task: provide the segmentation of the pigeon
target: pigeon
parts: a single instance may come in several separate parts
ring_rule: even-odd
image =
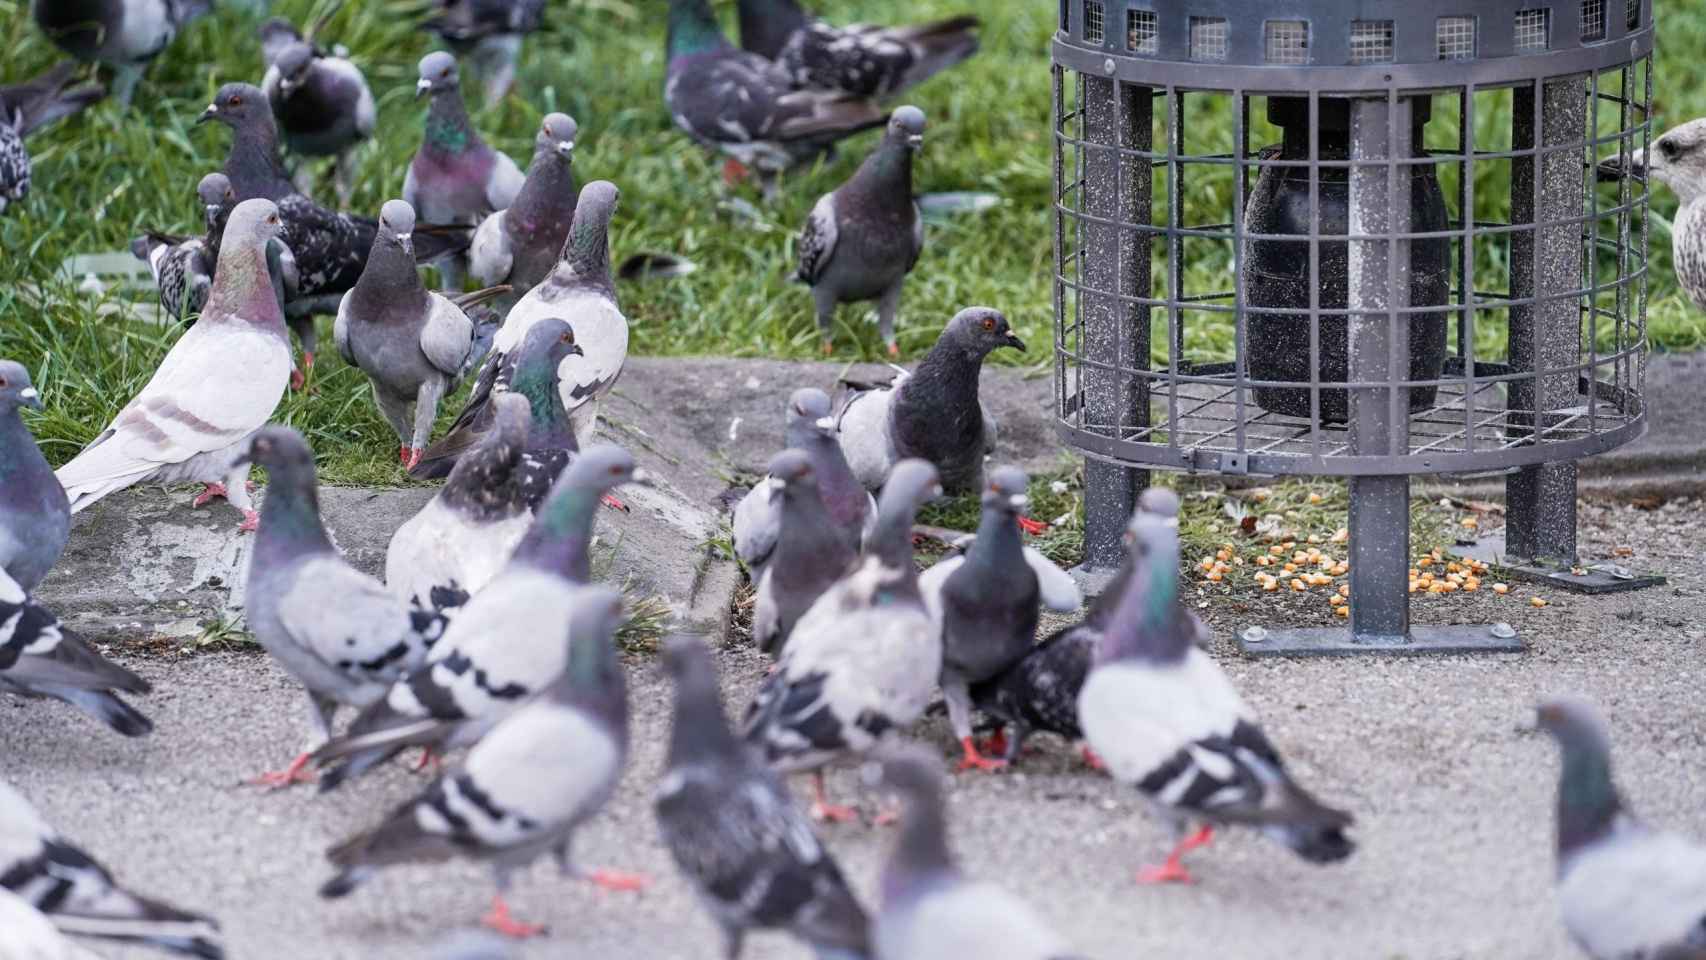
[[[20,414],[20,406],[41,410],[45,408],[26,368],[15,361],[0,359],[0,603],[6,597],[30,594],[58,561],[68,539],[70,516],[68,499]]]
[[[853,392],[843,400],[837,419],[841,446],[856,477],[870,490],[881,488],[894,462],[907,457],[925,458],[938,468],[944,488],[952,494],[982,490],[983,460],[995,446],[995,421],[978,398],[979,378],[985,356],[1003,346],[1025,351],[1024,342],[1010,331],[1005,315],[989,307],[969,307],[954,315],[935,344],[910,375],[902,370],[888,386]]]
[[[374,98],[361,70],[345,56],[329,54],[304,38],[289,22],[275,17],[260,27],[266,71],[261,85],[288,150],[306,157],[336,157],[336,190],[341,208],[349,206],[356,174],[355,151],[374,134],[377,116]]]
[[[299,193],[280,154],[279,132],[265,93],[251,84],[234,82],[221,85],[214,98],[194,122],[199,125],[214,121],[232,129],[232,142],[223,169],[239,201],[260,197],[277,202]]]
[[[205,175],[197,185],[197,194],[203,210],[207,233],[200,237],[181,237],[150,231],[132,241],[131,249],[134,255],[148,264],[157,288],[159,303],[166,316],[179,321],[200,314],[211,290],[216,269],[219,239],[230,211],[235,205],[229,180],[222,172]],[[284,302],[283,277],[276,274],[273,278],[282,310]],[[269,244],[269,256],[273,247],[282,248],[282,241],[276,240]]]
[[[1332,863],[1350,856],[1355,846],[1345,831],[1352,821],[1350,814],[1323,805],[1290,778],[1278,754],[1219,666],[1192,642],[1196,635],[1178,609],[1178,533],[1176,516],[1137,512],[1128,527],[1133,571],[1118,604],[1105,625],[1093,667],[1078,698],[1078,716],[1086,738],[1116,781],[1133,785],[1180,831],[1193,819],[1204,824],[1198,833],[1181,839],[1162,865],[1139,872],[1138,883],[1192,882],[1181,860],[1184,853],[1210,842],[1215,824],[1253,826],[1312,863]]]
[[[1562,756],[1557,812],[1557,895],[1565,927],[1579,947],[1595,960],[1698,960],[1706,956],[1706,847],[1690,838],[1650,827],[1629,812],[1612,778],[1609,738],[1603,722],[1591,704],[1565,697],[1539,706],[1537,723],[1557,740]]]
[[[212,11],[212,0],[33,0],[31,5],[35,21],[47,37],[63,51],[81,62],[100,62],[114,69],[113,94],[121,109],[128,109],[145,65],[161,53],[190,21]]]
[[[424,663],[428,650],[445,628],[443,616],[408,607],[375,579],[352,568],[334,547],[320,519],[313,454],[301,435],[289,427],[268,426],[256,434],[243,459],[266,468],[270,480],[248,576],[246,619],[257,640],[307,691],[313,728],[309,745],[284,772],[265,772],[254,782],[273,788],[309,780],[309,753],[330,739],[330,722],[339,704],[362,708],[379,700],[393,683]]]
[[[123,736],[140,737],[152,732],[153,722],[116,695],[120,692],[139,694],[150,693],[151,685],[137,675],[108,661],[60,623],[53,613],[27,597],[12,581],[0,575],[0,692],[29,699],[48,698],[63,701]]]
[[[900,831],[881,876],[882,903],[871,929],[875,960],[952,960],[975,957],[985,960],[1065,960],[1077,956],[1065,939],[1055,932],[1024,902],[992,884],[970,880],[959,869],[948,846],[943,776],[939,760],[919,748],[896,748],[882,760],[882,781],[903,798]]]
[[[145,388],[129,402],[93,442],[56,472],[75,514],[108,494],[140,482],[200,481],[207,489],[194,501],[198,507],[214,497],[225,497],[245,515],[241,530],[252,530],[257,520],[245,484],[250,467],[237,459],[251,435],[270,419],[290,380],[291,356],[283,318],[268,279],[266,246],[283,232],[277,206],[268,200],[244,200],[231,214],[221,246],[217,276],[200,320],[177,341]]]
[[[807,452],[818,493],[833,522],[857,550],[874,529],[876,517],[875,499],[861,486],[848,467],[835,436],[835,427],[828,395],[815,388],[802,388],[791,395],[785,414],[785,439],[788,448]],[[736,557],[746,566],[753,583],[760,583],[779,538],[782,510],[780,495],[783,485],[775,476],[767,476],[738,502],[733,513],[733,534]]]
[[[978,49],[980,19],[969,14],[911,26],[890,28],[862,23],[839,28],[808,16],[794,0],[739,0],[739,23],[742,48],[762,57],[779,62],[798,86],[833,89],[864,97],[893,95],[973,56]]]
[[[541,694],[520,706],[473,747],[460,769],[443,775],[417,797],[395,809],[381,824],[330,849],[327,856],[340,872],[320,888],[322,898],[345,897],[383,867],[406,862],[439,862],[459,856],[490,861],[498,891],[484,923],[508,935],[523,937],[542,933],[544,928],[515,920],[504,901],[512,871],[526,867],[540,854],[550,849],[565,876],[576,876],[608,889],[642,889],[644,878],[577,866],[570,852],[574,831],[608,802],[625,765],[629,743],[627,694],[613,639],[623,611],[619,592],[607,587],[591,586],[567,593],[566,619],[545,619],[541,624],[556,624],[550,635],[534,634],[541,643],[563,644],[566,668]],[[511,636],[512,643],[533,637]]]
[[[668,60],[665,101],[674,123],[698,143],[728,156],[724,177],[731,182],[745,167],[756,171],[767,199],[776,196],[776,175],[796,165],[812,161],[830,152],[837,141],[886,122],[886,114],[872,101],[828,89],[796,88],[786,71],[766,58],[736,49],[724,37],[707,0],[670,0],[666,53]]]
[[[568,649],[555,639],[574,598],[591,580],[590,544],[600,496],[622,483],[647,481],[630,454],[618,447],[602,445],[584,450],[559,479],[503,570],[458,610],[422,669],[414,670],[358,716],[345,735],[327,744],[313,757],[322,767],[349,758],[322,778],[321,790],[331,790],[412,745],[450,749],[475,741],[525,699],[549,685],[562,670]]]
[[[397,595],[415,604],[443,609],[448,599],[476,594],[499,573],[528,529],[536,510],[577,451],[555,389],[555,370],[561,356],[577,349],[569,326],[558,319],[537,323],[516,357],[520,366],[507,389],[493,400],[497,410],[494,427],[475,450],[461,458],[442,491],[394,534],[386,555],[386,582]]]
[[[700,639],[677,635],[665,641],[662,661],[675,684],[675,709],[666,768],[654,791],[655,812],[664,844],[724,933],[724,958],[738,960],[748,929],[785,929],[812,947],[819,957],[848,959],[869,957],[868,918],[830,855],[780,779],[747,752],[733,734],[724,715],[710,652]]]
[[[31,905],[4,888],[0,886],[0,930],[6,931],[8,953],[4,956],[18,960],[101,960],[98,956],[84,949],[59,931],[49,919]]]
[[[890,731],[909,726],[922,716],[942,667],[941,641],[921,598],[912,554],[911,529],[919,504],[941,493],[936,470],[923,460],[904,460],[897,464],[879,502],[878,527],[855,567],[825,592],[796,624],[778,666],[759,689],[745,715],[741,736],[775,768],[784,772],[814,772],[814,819],[850,819],[855,811],[829,804],[824,794],[821,767],[840,755],[866,753]]]
[[[752,629],[755,646],[774,658],[780,655],[794,626],[818,598],[846,573],[858,555],[858,544],[847,532],[835,525],[818,492],[812,460],[802,450],[788,449],[777,454],[768,465],[768,483],[776,485],[772,500],[781,502],[776,544],[756,581],[756,606]]]
[[[1072,578],[1034,550],[1027,553],[1017,521],[1028,504],[1028,476],[1017,467],[1003,466],[990,472],[982,498],[982,517],[976,538],[963,555],[943,559],[920,576],[919,588],[942,634],[943,654],[942,687],[953,729],[965,753],[959,769],[996,770],[1006,765],[1005,761],[983,758],[972,740],[970,685],[992,678],[1021,660],[1032,648],[1043,603],[1057,611],[1076,610],[1081,598]]]
[[[63,62],[25,83],[0,86],[0,214],[12,203],[22,201],[27,197],[31,184],[32,164],[24,141],[34,131],[81,110],[102,98],[106,92],[97,85],[69,87],[76,66],[70,62]]]
[[[520,47],[525,35],[542,28],[545,0],[436,0],[434,15],[422,23],[422,28],[435,33],[460,57],[467,58],[484,77],[485,105],[489,108],[498,105],[513,86]]]
[[[972,704],[1001,727],[990,748],[1010,764],[1018,760],[1028,734],[1038,731],[1053,733],[1074,742],[1083,738],[1077,715],[1077,698],[1092,667],[1104,627],[1123,596],[1133,570],[1130,556],[1092,604],[1082,620],[1056,631],[1003,671],[968,688]],[[1177,516],[1178,497],[1162,488],[1149,488],[1139,498],[1138,509],[1165,517]],[[1194,614],[1177,607],[1199,647],[1211,639],[1207,628]],[[1032,566],[1047,597],[1053,574],[1033,561]],[[1083,757],[1089,766],[1100,768],[1100,760],[1086,746]],[[1066,583],[1055,582],[1062,598],[1077,586],[1068,579]],[[1025,547],[1027,559],[1031,559],[1033,548]],[[1055,573],[1064,573],[1048,564]]]
[[[1618,180],[1625,176],[1662,183],[1678,196],[1679,208],[1670,223],[1673,262],[1678,283],[1697,307],[1706,310],[1706,131],[1706,130],[1706,117],[1685,122],[1667,131],[1652,142],[1647,150],[1633,150],[1625,161],[1615,156],[1598,164],[1599,180]]]
[[[923,247],[923,221],[914,199],[912,180],[913,154],[922,149],[926,117],[917,107],[902,106],[891,115],[883,140],[846,183],[817,200],[799,237],[796,279],[811,286],[824,354],[832,351],[832,325],[837,304],[877,300],[879,330],[890,356],[899,356],[894,324],[905,278],[916,264]]]
[[[548,278],[531,290],[511,309],[493,340],[492,351],[451,431],[474,436],[489,429],[492,414],[489,401],[507,356],[522,342],[531,326],[542,319],[555,317],[569,321],[582,352],[564,357],[559,369],[559,388],[579,449],[589,445],[595,433],[600,402],[617,381],[626,362],[629,325],[616,300],[610,269],[608,230],[620,193],[609,181],[593,181],[583,188],[576,205],[574,222],[560,260]]]
[[[334,334],[342,358],[368,376],[376,405],[400,438],[399,455],[404,468],[413,467],[425,450],[441,399],[455,390],[473,362],[474,325],[462,309],[508,291],[507,287],[492,288],[450,299],[426,289],[417,271],[411,242],[416,212],[403,200],[389,200],[381,210],[378,232],[360,278],[344,297],[338,309]]]
[[[572,161],[578,127],[573,119],[563,113],[550,113],[543,120],[535,142],[535,151],[522,187],[511,206],[488,215],[475,232],[469,255],[470,271],[476,282],[486,285],[509,284],[516,290],[515,300],[550,276],[567,241],[576,203]]]
[[[491,148],[470,125],[460,89],[457,61],[451,54],[439,50],[421,59],[415,96],[430,95],[431,99],[422,142],[405,175],[402,197],[429,223],[477,226],[491,213],[511,207],[526,180],[523,173],[510,157]],[[459,290],[462,285],[466,258],[459,254],[437,261],[446,289]]]
[[[111,874],[88,854],[58,835],[22,795],[0,780],[0,890],[8,891],[31,907],[49,916],[63,933],[144,944],[208,960],[220,960],[225,956],[218,927],[212,919],[131,893],[117,884]],[[0,923],[0,948],[12,946],[12,926]],[[6,951],[7,958],[20,956]],[[42,956],[26,952],[25,957]]]

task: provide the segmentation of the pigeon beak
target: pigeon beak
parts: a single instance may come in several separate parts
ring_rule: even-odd
[[[907,137],[907,145],[910,150],[919,151],[923,148],[924,138],[922,134],[912,134]]]
[[[651,473],[641,468],[636,468],[633,472],[630,482],[636,484],[649,487],[654,486],[654,479]]]
[[[1004,338],[1003,344],[1014,348],[1021,352],[1026,352],[1026,346],[1022,339],[1009,331]]]
[[[935,499],[944,496],[945,492],[944,488],[939,482],[931,486],[928,492],[929,496],[928,499]]]
[[[216,118],[219,112],[217,103],[211,103],[207,107],[199,116],[194,125],[199,125]]]
[[[817,428],[826,432],[833,432],[838,428],[834,417],[822,417],[814,421],[814,424]]]
[[[418,99],[433,89],[432,81],[423,77],[417,81],[415,98]]]
[[[1008,497],[1008,503],[1013,510],[1022,513],[1029,506],[1030,500],[1027,494],[1016,494]]]
[[[412,233],[401,233],[396,235],[396,238],[401,245],[405,253],[412,257],[414,254],[414,246],[412,240]]]
[[[1644,152],[1637,150],[1630,154],[1626,165],[1620,157],[1610,157],[1596,165],[1596,178],[1598,182],[1616,182],[1622,179],[1626,173],[1631,178],[1639,178],[1645,176]]]
[[[38,392],[34,387],[26,388],[19,392],[19,396],[25,405],[33,408],[37,410],[45,410],[44,405],[41,400]]]
[[[564,158],[571,158],[575,147],[575,142],[571,140],[561,142],[555,145],[555,150],[558,155]]]

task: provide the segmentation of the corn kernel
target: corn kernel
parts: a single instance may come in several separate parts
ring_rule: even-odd
[[[1297,567],[1295,563],[1288,562],[1282,566],[1283,571],[1288,574],[1297,572]]]
[[[1279,588],[1279,583],[1277,579],[1271,579],[1263,583],[1263,590],[1266,592],[1276,592]]]
[[[1350,594],[1350,586],[1347,584],[1340,586],[1337,592],[1339,596],[1348,598]]]
[[[1272,562],[1267,555],[1260,555],[1255,558],[1256,565],[1264,567],[1268,566]]]
[[[1215,555],[1216,559],[1223,561],[1230,561],[1233,555],[1232,551],[1222,547]]]
[[[1419,580],[1413,579],[1409,581],[1408,588],[1408,592],[1413,593],[1417,592],[1421,589],[1422,585]]]
[[[1447,562],[1446,568],[1448,572],[1453,573],[1459,572],[1464,568],[1456,561]]]
[[[1218,570],[1215,570],[1208,573],[1206,578],[1212,582],[1220,582],[1224,577],[1223,573]]]
[[[1469,580],[1463,584],[1462,589],[1466,592],[1475,592],[1479,590],[1480,582],[1477,580]]]
[[[1243,566],[1245,562],[1244,558],[1235,556],[1232,561],[1234,566]]]
[[[1295,578],[1290,581],[1290,588],[1295,592],[1302,592],[1306,590],[1304,582],[1300,579]]]
[[[1424,556],[1417,559],[1415,565],[1417,568],[1426,568],[1432,565],[1434,561],[1431,557]]]
[[[1329,538],[1329,542],[1336,544],[1342,544],[1347,542],[1349,538],[1348,528],[1340,528]]]
[[[1347,574],[1349,567],[1348,562],[1344,561],[1339,561],[1333,568],[1331,572],[1337,576]]]
[[[1475,517],[1472,516],[1463,518],[1460,522],[1460,526],[1470,530],[1474,530],[1478,528],[1478,521]]]
[[[1504,583],[1496,583],[1492,585],[1492,590],[1497,594],[1502,595],[1507,594],[1509,590],[1509,586]]]
[[[1311,544],[1319,544],[1323,542],[1321,536],[1314,534],[1312,534],[1307,537],[1307,542]]]
[[[1310,504],[1319,504],[1324,498],[1319,493],[1313,492],[1309,492],[1307,499]]]
[[[1281,546],[1284,551],[1289,551],[1294,549],[1296,545],[1296,541],[1292,540],[1289,540],[1282,543]]]
[[[1285,546],[1277,544],[1269,547],[1269,554],[1275,556],[1283,556],[1285,552]]]
[[[1348,605],[1346,606],[1341,606],[1336,608],[1336,615],[1340,617],[1344,617],[1348,618],[1350,611]]]
[[[1548,601],[1540,597],[1536,596],[1530,598],[1530,605],[1536,608],[1541,608],[1548,605]]]

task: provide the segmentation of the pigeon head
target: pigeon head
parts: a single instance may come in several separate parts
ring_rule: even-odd
[[[898,461],[891,469],[880,492],[876,528],[867,542],[867,553],[874,553],[886,567],[912,569],[911,531],[919,505],[941,495],[943,490],[937,469],[927,461],[915,457]]]
[[[1145,489],[1138,499],[1137,509],[1142,512],[1162,517],[1177,517],[1180,509],[1180,501],[1178,495],[1169,488],[1151,486]]]
[[[549,317],[535,322],[525,334],[518,352],[519,356],[516,367],[516,379],[536,379],[548,383],[555,380],[555,374],[562,360],[569,356],[581,356],[585,353],[577,342],[571,325],[565,318]]]
[[[913,510],[924,503],[942,495],[943,490],[937,469],[927,461],[915,457],[898,461],[892,468],[881,490],[880,510],[891,504],[897,507],[904,505]]]
[[[302,39],[301,35],[294,25],[284,18],[278,17],[272,17],[261,24],[257,29],[257,36],[263,44],[263,48],[268,46],[281,47],[285,44]]]
[[[562,113],[550,113],[543,119],[536,141],[536,152],[550,152],[564,159],[572,158],[579,127],[572,118]]]
[[[1001,510],[1014,515],[1022,515],[1029,505],[1028,490],[1028,476],[1022,469],[1012,466],[1000,466],[989,472],[985,480],[985,489],[982,496],[983,506]]]
[[[489,435],[503,438],[503,442],[519,444],[525,442],[531,410],[531,405],[526,397],[508,390],[494,392],[491,402],[494,408],[493,424],[495,429]]]
[[[1177,584],[1179,569],[1178,517],[1138,510],[1131,517],[1125,535],[1131,572],[1096,652],[1098,662],[1135,658],[1171,663],[1186,655],[1192,642],[1191,631],[1175,629],[1175,620],[1180,614],[1177,603]]]
[[[790,445],[797,445],[809,436],[833,437],[837,429],[836,423],[832,416],[831,402],[827,394],[820,389],[807,387],[797,390],[791,395],[786,412],[786,430]]]
[[[253,85],[244,83],[229,83],[220,87],[213,100],[198,118],[197,124],[214,121],[224,124],[234,129],[241,129],[264,118],[270,119],[270,108],[262,91]]]
[[[581,453],[565,472],[559,485],[567,484],[586,490],[596,490],[601,493],[630,482],[645,484],[650,482],[649,474],[642,470],[628,451],[614,444],[593,444]]]
[[[383,239],[401,245],[405,252],[413,256],[412,234],[415,227],[416,217],[415,212],[411,205],[400,199],[392,199],[383,204],[380,214],[378,236]]]
[[[1670,188],[1684,205],[1706,195],[1706,117],[1689,121],[1671,129],[1655,140],[1647,151],[1635,151],[1630,158],[1631,175],[1645,174]]]
[[[254,198],[240,203],[231,212],[224,234],[226,240],[249,240],[263,249],[267,243],[282,234],[283,228],[277,206],[271,201],[260,198]]]
[[[430,93],[434,96],[447,92],[459,93],[459,70],[455,57],[446,51],[436,51],[427,55],[419,62],[416,94],[417,98]]]
[[[788,449],[780,452],[771,458],[767,466],[767,471],[770,476],[783,483],[788,490],[793,491],[816,488],[814,472],[809,456],[802,450]]]
[[[960,347],[979,360],[998,348],[1011,347],[1023,352],[1026,348],[1024,342],[1012,332],[1007,319],[1000,311],[986,307],[969,307],[956,314],[949,323],[942,336],[946,340]]]
[[[240,464],[252,464],[262,467],[270,472],[290,473],[313,469],[314,459],[312,451],[304,437],[292,428],[280,425],[269,425],[262,428],[253,435],[246,449],[238,454],[235,463]]]
[[[197,196],[204,207],[220,207],[235,196],[229,179],[223,172],[214,172],[206,175],[197,184]]]
[[[714,676],[714,669],[710,652],[702,638],[687,634],[674,634],[665,638],[662,644],[661,662],[666,673],[678,684],[697,681]]]
[[[21,363],[9,360],[0,360],[0,414],[11,413],[23,405],[39,410],[43,409],[43,404],[27,370]]]
[[[1578,698],[1566,697],[1543,702],[1536,710],[1536,725],[1551,734],[1559,745],[1562,761],[1558,798],[1558,842],[1561,865],[1576,850],[1602,837],[1610,831],[1622,806],[1611,774],[1610,741],[1603,721],[1592,705]]]
[[[915,744],[888,749],[880,759],[880,783],[900,796],[904,810],[898,838],[882,876],[883,900],[887,902],[903,898],[907,889],[954,871],[951,854],[947,846],[945,814],[943,807],[944,777],[941,761]]]
[[[925,115],[918,107],[908,105],[897,108],[890,117],[887,128],[887,136],[891,141],[901,143],[911,150],[921,150],[924,142],[924,134],[926,123]]]
[[[275,64],[279,72],[279,89],[287,97],[307,81],[310,69],[316,57],[314,48],[310,44],[298,41],[291,43],[281,51]]]

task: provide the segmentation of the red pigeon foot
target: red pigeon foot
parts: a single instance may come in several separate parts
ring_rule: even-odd
[[[257,511],[251,509],[243,511],[244,515],[244,519],[240,522],[238,529],[239,534],[243,533],[254,532],[258,529],[259,521],[259,516]]]
[[[507,905],[501,895],[495,895],[490,911],[481,919],[483,925],[505,936],[518,939],[525,939],[543,934],[547,929],[545,925],[525,923],[515,919],[511,914]]]
[[[887,344],[887,353],[892,358],[899,358],[900,354],[900,350],[897,344],[893,343]]]
[[[1017,522],[1021,529],[1026,533],[1036,536],[1043,534],[1049,529],[1049,524],[1022,516],[1018,516]]]
[[[298,783],[310,783],[315,781],[315,774],[308,767],[311,754],[305,752],[301,754],[283,771],[267,771],[249,781],[250,785],[261,786],[271,790],[283,788]]]
[[[648,887],[650,882],[644,875],[600,868],[592,871],[587,875],[588,881],[603,889],[616,891],[635,892],[642,891]]]
[[[1082,761],[1085,765],[1096,771],[1102,772],[1106,771],[1106,766],[1100,758],[1088,745],[1081,747],[1080,753]]]
[[[1007,730],[1003,727],[997,729],[995,733],[984,742],[979,748],[982,753],[993,755],[1005,755],[1008,749]]]
[[[203,492],[192,501],[192,507],[199,508],[217,498],[226,498],[228,494],[226,486],[222,483],[205,483]]]
[[[960,762],[958,770],[962,772],[969,769],[975,769],[987,773],[992,773],[1003,769],[1008,765],[1005,760],[988,758],[980,754],[972,738],[968,736],[961,740],[964,755]]]
[[[630,512],[630,508],[621,500],[609,494],[603,494],[600,501],[606,506],[624,513]]]
[[[304,387],[306,383],[306,376],[301,370],[293,366],[290,375],[289,384],[292,391],[301,391]]]
[[[750,176],[750,172],[745,165],[731,157],[726,159],[723,169],[723,179],[726,185],[732,187],[742,183]]]
[[[443,757],[431,747],[422,747],[422,753],[412,772],[419,773],[426,770],[430,765],[433,769],[435,774],[442,772],[444,765]]]

